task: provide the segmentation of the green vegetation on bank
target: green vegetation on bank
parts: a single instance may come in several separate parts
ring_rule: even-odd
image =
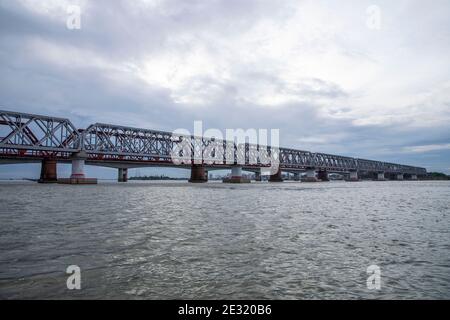
[[[437,172],[429,172],[425,178],[427,180],[450,180],[450,176],[443,173]]]
[[[186,180],[186,178],[173,178],[163,175],[156,176],[156,175],[154,176],[140,176],[130,177],[129,180]]]

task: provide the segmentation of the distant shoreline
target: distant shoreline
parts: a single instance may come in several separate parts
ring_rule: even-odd
[[[160,176],[139,176],[129,177],[128,180],[147,181],[153,181],[170,180],[186,180],[189,178],[175,178],[162,175]]]
[[[163,175],[157,176],[136,176],[127,178],[130,181],[184,181],[190,179],[186,177],[170,177]],[[450,176],[443,173],[435,172],[429,172],[426,177],[423,177],[419,180],[432,181],[450,181]],[[0,181],[27,181],[36,182],[40,179],[28,178],[0,178]],[[217,178],[209,179],[210,180],[222,180],[222,176]],[[101,180],[109,180],[113,181],[117,179],[112,178],[110,179],[98,179]],[[333,180],[342,180],[340,179],[330,179]]]

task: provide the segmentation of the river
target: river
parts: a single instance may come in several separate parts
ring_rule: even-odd
[[[110,298],[137,299],[450,299],[450,181],[414,181],[298,183],[294,182],[232,185],[214,182],[201,185],[178,182],[131,182],[123,184],[103,182],[92,186],[44,185],[28,182],[0,182],[0,299],[106,299]],[[79,266],[81,273],[81,290],[68,290],[66,268],[71,265]],[[366,281],[369,276],[366,269],[372,265],[379,266],[381,283],[379,290],[368,289]]]

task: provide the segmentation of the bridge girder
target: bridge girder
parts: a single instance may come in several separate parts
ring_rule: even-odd
[[[289,148],[277,148],[246,143],[244,144],[211,138],[178,135],[163,131],[135,128],[116,125],[97,123],[90,125],[86,130],[77,130],[69,119],[6,111],[0,111],[0,158],[7,159],[33,159],[53,157],[62,160],[68,160],[72,154],[82,151],[86,152],[88,161],[99,163],[103,161],[108,162],[138,163],[149,162],[164,165],[171,165],[175,159],[184,161],[183,165],[194,163],[205,164],[209,166],[226,167],[238,162],[248,168],[270,166],[268,159],[278,159],[282,169],[302,170],[310,168],[335,172],[363,171],[422,175],[427,173],[424,168],[322,153],[317,153]]]

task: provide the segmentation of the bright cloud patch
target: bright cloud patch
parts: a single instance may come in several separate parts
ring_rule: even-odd
[[[55,1],[5,0],[0,5],[0,92],[3,108],[32,112],[74,116],[81,125],[96,121],[111,122],[169,130],[191,126],[194,120],[203,120],[213,128],[281,128],[282,145],[333,153],[338,153],[447,169],[449,165],[446,146],[450,143],[450,60],[450,24],[448,19],[449,1],[409,1],[403,2],[381,1],[376,2],[381,15],[380,28],[370,28],[367,9],[374,1],[275,1],[189,1],[173,0],[107,1],[103,0]],[[67,30],[68,5],[79,5],[81,9],[81,30]],[[431,151],[441,153],[439,160],[425,157]]]

